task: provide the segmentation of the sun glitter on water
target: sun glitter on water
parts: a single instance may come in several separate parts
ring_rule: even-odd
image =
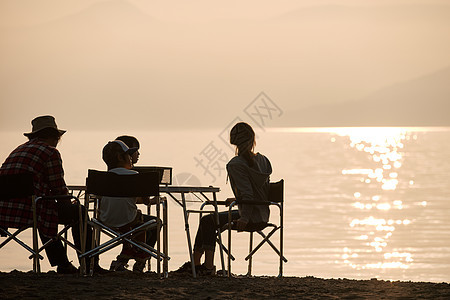
[[[364,242],[362,247],[355,249],[345,247],[338,263],[343,263],[354,269],[407,269],[413,261],[412,253],[404,251],[387,251],[389,242],[392,238],[396,229],[400,226],[408,226],[412,221],[407,218],[386,218],[386,214],[393,210],[400,210],[404,209],[403,201],[399,199],[392,200],[384,196],[390,191],[395,191],[401,179],[399,172],[403,164],[404,158],[402,151],[405,146],[405,141],[416,140],[417,136],[413,134],[411,130],[404,128],[335,128],[331,132],[340,137],[348,137],[350,147],[356,151],[366,153],[372,166],[376,164],[377,168],[355,168],[342,170],[342,175],[359,176],[362,183],[373,186],[379,191],[379,195],[372,195],[366,194],[362,191],[354,191],[354,201],[351,205],[357,210],[361,210],[361,218],[353,218],[348,225],[356,232],[365,232],[354,238]],[[361,255],[369,255],[378,255],[378,262],[364,262],[358,259]],[[337,138],[333,137],[331,142],[335,142]],[[410,186],[415,183],[409,182]]]

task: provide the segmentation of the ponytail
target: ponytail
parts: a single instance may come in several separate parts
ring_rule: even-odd
[[[236,153],[239,156],[243,157],[247,162],[250,167],[253,167],[254,163],[254,157],[255,155],[253,151],[255,144],[255,134],[252,128],[249,124],[243,122],[239,122],[233,127],[230,132],[230,143],[237,146]]]

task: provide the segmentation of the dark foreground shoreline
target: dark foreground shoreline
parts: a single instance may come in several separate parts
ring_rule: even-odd
[[[212,277],[203,277],[195,279],[187,275],[169,274],[169,278],[161,280],[154,274],[150,273],[138,275],[130,272],[124,273],[115,273],[85,277],[77,275],[59,275],[54,272],[35,274],[31,272],[12,271],[8,273],[0,272],[0,299],[155,299],[450,299],[450,283],[437,283],[371,280],[325,279],[310,277],[287,277],[280,279],[273,277],[256,277],[250,278],[238,276],[234,278]]]

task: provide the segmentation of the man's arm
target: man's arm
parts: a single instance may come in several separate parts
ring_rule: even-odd
[[[62,160],[59,152],[55,151],[52,155],[47,163],[47,169],[48,181],[50,189],[50,195],[64,195],[68,194],[68,189],[65,182],[64,177],[64,172],[62,164]]]

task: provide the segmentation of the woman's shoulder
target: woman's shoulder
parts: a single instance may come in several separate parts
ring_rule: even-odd
[[[268,158],[264,155],[258,152],[255,155],[255,159],[258,160],[262,161],[266,161],[270,162]]]
[[[248,162],[243,157],[239,156],[234,156],[227,164],[227,166],[243,165],[248,167]],[[266,156],[258,152],[259,153],[256,153],[254,158],[257,163],[259,164],[270,165],[270,161],[269,160]]]
[[[245,165],[247,164],[245,159],[243,157],[239,156],[238,157],[237,155],[230,159],[230,161],[226,164],[229,165],[243,164]]]

